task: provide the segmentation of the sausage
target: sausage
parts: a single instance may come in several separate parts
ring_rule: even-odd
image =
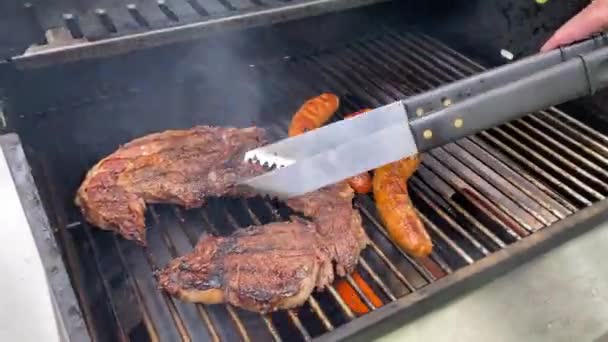
[[[347,181],[351,188],[358,194],[366,194],[372,191],[372,178],[368,172],[365,172],[358,175],[348,178]]]
[[[356,192],[361,193],[356,189],[366,190],[366,181],[370,182],[372,186],[377,209],[391,237],[402,249],[411,254],[418,257],[428,256],[431,252],[433,246],[430,238],[423,224],[415,211],[407,190],[407,180],[411,177],[418,167],[420,159],[417,155],[377,168],[374,172],[373,182],[368,173],[352,177],[347,181]],[[355,113],[345,116],[349,118],[370,110],[364,109]]]
[[[431,253],[433,246],[431,239],[412,205],[407,189],[407,180],[414,173],[420,162],[420,158],[416,155],[375,169],[373,180],[373,192],[377,209],[392,240],[406,252],[417,257],[427,256]]]
[[[290,137],[295,136],[314,129],[318,128],[328,121],[337,110],[339,106],[339,99],[336,95],[329,93],[324,93],[308,100],[301,106],[293,117],[289,127],[288,134]]]

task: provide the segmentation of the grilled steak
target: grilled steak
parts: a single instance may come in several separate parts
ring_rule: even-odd
[[[237,195],[234,184],[241,177],[252,176],[264,170],[259,167],[242,163],[245,151],[261,146],[264,141],[264,130],[255,127],[242,129],[200,126],[185,130],[172,130],[148,135],[130,142],[96,164],[88,173],[77,193],[76,202],[86,219],[99,228],[116,231],[126,238],[145,245],[145,214],[146,203],[174,203],[189,208],[202,206],[206,196]]]
[[[343,276],[353,271],[357,263],[360,251],[366,246],[369,240],[362,227],[360,214],[352,207],[353,191],[344,181],[337,184],[288,201],[287,205],[309,217],[312,222],[306,223],[299,219],[240,230],[228,237],[202,237],[192,253],[174,260],[158,274],[160,287],[186,301],[211,304],[225,301],[252,311],[265,312],[302,305],[316,286],[319,291],[334,281],[334,263],[337,275]]]
[[[358,261],[359,253],[367,244],[369,240],[362,226],[361,217],[358,211],[352,207],[354,193],[352,189],[345,181],[314,192],[288,200],[287,205],[296,212],[300,212],[311,218],[315,224],[317,232],[320,237],[320,247],[327,256],[335,262],[336,271],[339,276],[344,276],[353,271]],[[326,283],[334,282],[332,276]]]
[[[295,221],[269,224],[240,230],[228,237],[216,237],[206,236],[201,239],[192,253],[172,261],[168,267],[161,272],[159,279],[160,286],[181,299],[187,301],[211,304],[225,301],[249,310],[263,312],[294,307],[302,304],[310,294],[316,284],[320,266],[320,262],[324,257],[318,250],[316,241],[317,237],[313,224]]]

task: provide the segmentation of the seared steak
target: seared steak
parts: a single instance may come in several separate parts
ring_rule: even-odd
[[[295,221],[291,222],[274,223],[240,230],[228,237],[203,236],[192,253],[174,260],[160,273],[159,283],[162,288],[183,300],[187,301],[211,304],[225,301],[249,310],[263,312],[289,308],[300,305],[306,300],[316,285],[320,264],[324,258],[317,248],[315,228],[309,223]]]
[[[327,256],[335,262],[336,271],[339,276],[344,276],[353,271],[358,261],[359,253],[368,243],[368,237],[363,228],[359,211],[353,208],[352,203],[354,192],[345,181],[311,193],[287,200],[287,205],[293,210],[311,218],[315,224],[320,240],[320,247]],[[325,283],[334,282],[332,278]]]
[[[260,167],[242,163],[245,151],[261,146],[264,142],[264,130],[255,127],[243,129],[199,126],[186,130],[172,130],[148,135],[130,142],[96,164],[87,174],[76,196],[76,202],[86,219],[99,228],[116,231],[126,238],[145,245],[145,214],[146,203],[174,203],[189,208],[201,206],[207,196],[237,195],[234,186],[239,177],[251,176],[263,171]]]
[[[265,312],[302,305],[315,288],[321,290],[334,281],[334,263],[337,275],[343,276],[353,271],[357,263],[360,252],[367,244],[369,240],[362,227],[360,214],[352,207],[353,191],[344,181],[337,184],[288,201],[287,205],[312,219],[309,224],[299,219],[240,230],[227,237],[202,237],[192,253],[174,260],[158,274],[160,287],[186,301],[211,304],[225,301],[252,311]]]

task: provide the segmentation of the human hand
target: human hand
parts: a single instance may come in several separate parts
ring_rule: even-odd
[[[594,0],[584,9],[556,31],[553,35],[541,48],[541,52],[549,51],[562,45],[565,45],[589,37],[591,34],[602,31],[608,27],[608,0]]]

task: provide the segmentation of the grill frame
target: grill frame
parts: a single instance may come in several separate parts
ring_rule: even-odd
[[[520,258],[523,260],[551,247],[563,240],[563,236],[573,236],[578,233],[590,228],[592,221],[604,217],[595,210],[590,209],[598,207],[600,203],[603,208],[606,204],[604,200],[588,209],[576,213],[586,212],[577,216],[577,219],[572,219],[561,225],[556,225],[558,228],[549,227],[531,235],[533,237],[543,233],[543,238],[535,238],[535,242],[521,243],[532,238],[529,236],[521,241],[515,242],[510,246],[497,252],[483,258],[481,261],[488,260],[490,257],[492,261],[488,261],[479,266],[480,261],[475,262],[471,265],[446,276],[441,280],[425,286],[423,290],[414,291],[414,293],[392,302],[392,303],[363,317],[365,320],[360,318],[353,322],[334,329],[334,331],[319,338],[324,339],[331,339],[353,334],[375,323],[393,315],[395,311],[403,310],[415,312],[422,311],[427,306],[432,307],[433,303],[439,302],[441,298],[448,299],[454,296],[450,293],[455,293],[466,288],[470,288],[473,285],[477,285],[485,279],[491,279],[492,277],[504,272],[508,267],[512,267],[518,263],[514,261],[512,266],[509,260]],[[149,268],[153,268],[160,263],[156,261],[150,260],[145,254],[140,256],[144,267],[131,269],[131,273],[136,274],[146,274],[150,272]],[[305,338],[309,336],[308,332],[303,328],[303,324],[297,314],[293,312],[288,312],[288,317]],[[175,324],[178,332],[184,331],[186,323],[180,318],[177,321],[171,317],[167,317],[166,324]],[[79,229],[83,229],[83,234],[92,241],[94,239],[88,237],[92,234],[98,235],[96,231],[92,231],[90,227],[73,226],[70,228]],[[277,91],[275,95],[280,96],[290,95],[298,86],[293,85],[286,90]],[[171,312],[182,312],[184,309],[174,303],[174,301],[170,300],[171,304],[167,304]],[[90,251],[91,255],[96,258],[103,254],[103,250],[96,250],[95,243],[93,243]],[[347,62],[348,66],[361,71],[363,67],[354,62]],[[36,176],[36,180],[43,179],[57,179],[45,174]],[[47,209],[54,215],[63,215],[52,208],[53,204],[51,203]],[[415,89],[395,89],[396,93],[405,93],[417,90]],[[418,179],[413,179],[414,184],[413,187],[421,188],[423,182],[416,182]],[[119,242],[115,238],[111,238],[116,246],[116,250],[120,252]],[[105,281],[100,285],[106,292],[109,284]],[[356,107],[356,100],[349,99],[350,103],[349,107]],[[19,168],[12,167],[14,174],[24,171]],[[234,314],[228,311],[227,318],[234,320]],[[281,126],[284,131],[286,126],[285,122],[275,123]],[[372,104],[380,104],[383,100],[374,99]],[[62,199],[54,199],[49,202],[59,203],[62,203]],[[576,226],[582,223],[589,224],[582,229]],[[307,305],[311,306],[313,311],[320,311],[314,309],[314,300]],[[70,253],[70,247],[64,247],[63,252]],[[519,235],[528,235],[529,231],[523,230]],[[328,325],[324,322],[326,330],[330,330],[331,323]],[[198,310],[198,315],[202,316],[203,321],[205,314]],[[330,289],[329,294],[335,296],[335,290]],[[435,203],[434,199],[424,200],[430,203]],[[373,307],[369,300],[363,300],[371,307]],[[354,284],[352,278],[347,278],[350,284]],[[116,318],[118,327],[121,324],[120,319]],[[547,233],[548,230],[558,230],[554,233]],[[142,286],[137,284],[132,286],[134,289]],[[454,223],[449,223],[449,225],[458,226],[458,222]],[[155,327],[151,327],[152,332],[160,328]],[[82,165],[78,167],[85,169],[88,165]],[[33,169],[40,171],[41,167],[37,166]],[[120,303],[110,303],[109,306],[114,306]],[[144,321],[146,320],[151,321],[150,317],[144,317]],[[448,217],[444,209],[439,210],[444,212],[444,216]],[[535,227],[530,226],[528,230],[535,230]],[[50,195],[46,194],[42,196],[48,199]],[[491,251],[479,252],[482,254],[487,254]],[[82,284],[76,287],[82,291]],[[125,259],[125,255],[120,255],[121,260]],[[469,239],[477,240],[477,237],[473,236]],[[163,233],[161,237],[167,236],[168,233]],[[69,222],[64,217],[61,221]],[[65,230],[69,229],[71,225],[67,225]],[[161,303],[167,299],[160,298]],[[450,155],[454,152],[443,152]],[[510,195],[504,195],[504,197],[510,198]],[[245,340],[248,340],[244,336],[240,336]],[[444,194],[438,198],[446,197]],[[468,262],[472,262],[474,260],[471,258]],[[158,230],[159,226],[152,229]],[[426,222],[432,222],[425,218]],[[58,230],[64,230],[62,226]],[[360,293],[361,289],[355,289]],[[268,326],[270,326],[267,322],[263,322]],[[423,193],[428,193],[425,191],[419,191]],[[576,232],[569,232],[572,230],[576,230]],[[123,261],[126,268],[127,263]],[[38,191],[45,191],[39,188]],[[59,232],[60,235],[66,232]],[[416,316],[413,314],[410,319]],[[434,77],[444,77],[435,75]],[[36,191],[35,186],[32,191]],[[123,333],[122,338],[126,338]],[[437,190],[428,191],[429,193]],[[337,59],[343,59],[343,56]],[[152,216],[158,216],[153,213]],[[365,216],[374,216],[366,214]],[[466,273],[462,270],[468,270]],[[407,280],[402,283],[406,284]],[[142,297],[140,293],[138,297]],[[34,187],[34,184],[29,185]],[[40,203],[37,204],[40,208]],[[317,62],[312,61],[313,64]],[[447,185],[449,187],[454,185]],[[22,191],[20,194],[26,192]],[[138,301],[143,300],[139,298]],[[45,202],[45,205],[49,204]],[[569,217],[577,215],[575,214]],[[516,248],[515,246],[521,246]],[[563,227],[565,225],[568,227]]]
[[[26,218],[44,267],[50,292],[57,309],[56,312],[61,316],[58,320],[64,327],[70,341],[86,341],[90,339],[79,303],[74,292],[61,251],[43,205],[28,162],[19,138],[16,133],[0,135],[0,153],[6,160],[16,188]]]

